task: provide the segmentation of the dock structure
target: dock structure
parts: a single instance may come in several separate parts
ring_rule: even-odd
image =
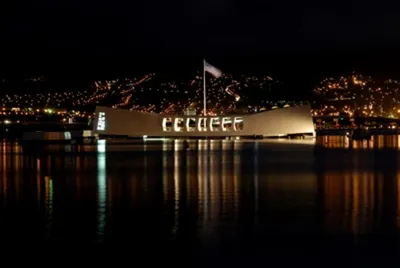
[[[74,143],[88,140],[92,140],[96,138],[93,134],[91,130],[76,130],[72,131],[54,132],[39,131],[23,132],[21,140],[23,142],[29,142],[34,143],[32,142],[59,143],[57,142],[66,143]]]

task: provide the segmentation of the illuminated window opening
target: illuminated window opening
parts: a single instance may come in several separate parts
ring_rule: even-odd
[[[173,122],[172,118],[163,118],[163,119],[162,123],[163,131],[168,132],[172,131],[172,125],[173,127],[172,120]]]
[[[196,131],[196,118],[187,118],[186,121],[186,130],[190,132]]]
[[[198,131],[207,131],[207,118],[199,118],[198,123]]]
[[[105,131],[106,127],[106,122],[105,113],[103,112],[99,112],[97,126],[97,130],[100,131]]]
[[[232,119],[229,117],[226,117],[222,118],[222,130],[225,131],[231,131],[232,129]]]
[[[235,117],[234,120],[234,130],[236,131],[240,131],[244,129],[244,121],[242,117]]]
[[[217,118],[211,118],[210,123],[210,130],[213,131],[220,131],[221,129],[221,125],[220,118],[216,117]]]
[[[184,131],[185,124],[184,123],[185,120],[182,118],[175,118],[174,127],[174,131],[176,132],[180,132]]]

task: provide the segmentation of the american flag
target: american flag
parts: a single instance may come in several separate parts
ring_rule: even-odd
[[[204,62],[204,70],[209,73],[213,75],[216,79],[217,78],[221,77],[222,73],[222,71],[215,67],[205,61]]]

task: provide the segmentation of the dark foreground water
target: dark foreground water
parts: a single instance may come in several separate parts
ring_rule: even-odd
[[[19,242],[29,243],[50,242],[78,243],[87,242],[113,242],[152,253],[153,257],[165,254],[179,254],[179,258],[192,259],[191,266],[205,262],[210,266],[219,266],[219,261],[231,266],[262,262],[277,266],[295,265],[305,257],[324,259],[320,266],[338,265],[345,266],[342,260],[350,260],[361,267],[378,264],[382,266],[390,260],[397,268],[400,262],[395,256],[400,252],[400,162],[399,137],[374,137],[373,142],[356,142],[352,145],[342,137],[319,137],[316,142],[319,146],[310,141],[287,142],[245,141],[192,141],[190,150],[184,150],[181,141],[149,141],[144,144],[111,145],[100,141],[98,145],[90,145],[73,148],[69,146],[51,146],[42,150],[29,150],[16,144],[0,143],[0,243]]]

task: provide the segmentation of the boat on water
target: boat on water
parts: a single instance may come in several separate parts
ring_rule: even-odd
[[[356,129],[355,129],[350,132],[346,133],[347,134],[346,136],[353,140],[370,140],[372,136],[368,129],[362,128],[358,128]]]

